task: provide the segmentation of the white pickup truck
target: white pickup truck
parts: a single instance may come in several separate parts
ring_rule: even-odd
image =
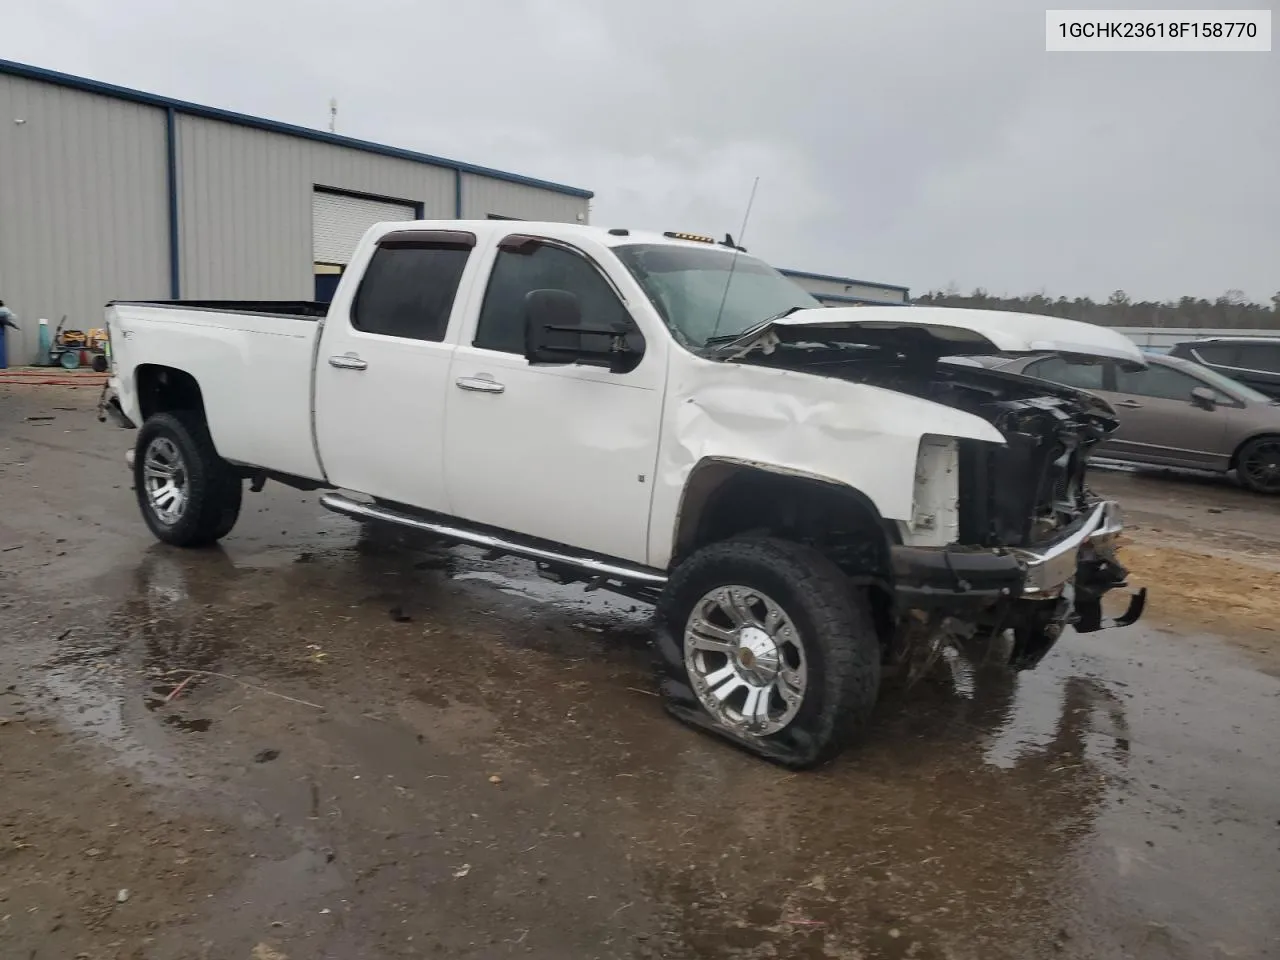
[[[1120,525],[1116,504],[1094,498],[1084,483],[1089,452],[1116,424],[1110,407],[1086,393],[943,358],[1051,350],[1142,365],[1142,355],[1126,337],[1105,328],[1042,316],[927,307],[823,308],[792,282],[728,240],[551,223],[437,221],[377,224],[364,235],[331,303],[115,302],[107,308],[112,367],[100,414],[139,432],[130,455],[139,507],[155,536],[176,546],[208,545],[233,529],[246,482],[256,492],[267,479],[322,493],[323,506],[360,520],[388,522],[533,561],[544,576],[653,601],[662,690],[671,713],[784,765],[807,768],[833,756],[866,725],[884,674],[918,675],[949,644],[1003,636],[1012,667],[1034,667],[1068,623],[1082,632],[1104,627],[1099,598],[1126,580],[1113,552]],[[1141,615],[1143,591],[1116,624]]]

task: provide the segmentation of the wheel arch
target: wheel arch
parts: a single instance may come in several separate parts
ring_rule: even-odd
[[[1247,445],[1259,439],[1270,438],[1280,440],[1280,430],[1264,430],[1252,434],[1239,442],[1234,449],[1229,459],[1228,469],[1237,469],[1240,454]]]
[[[890,549],[896,538],[895,530],[863,491],[837,480],[773,465],[718,457],[700,460],[687,480],[676,516],[671,563],[672,567],[709,543],[749,534],[777,536],[809,544],[827,555],[845,574],[867,585],[878,633],[886,644],[892,639],[894,606]]]
[[[807,517],[797,514],[788,517],[784,508],[797,506],[801,501],[812,504],[815,500],[823,506],[838,505],[845,518],[858,520],[858,527],[874,533],[887,547],[891,541],[890,527],[870,498],[861,490],[840,481],[775,465],[718,457],[701,460],[691,472],[686,482],[676,514],[672,553],[673,565],[704,544],[737,534],[761,529],[771,523],[804,521]],[[757,513],[733,516],[732,507],[749,507],[754,505]],[[773,526],[770,532],[782,532]]]
[[[205,413],[203,394],[196,378],[187,371],[166,365],[145,363],[137,366],[134,372],[139,411],[144,423],[152,414],[182,410],[195,411],[204,419]]]

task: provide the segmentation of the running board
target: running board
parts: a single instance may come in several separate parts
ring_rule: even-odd
[[[360,520],[377,520],[430,533],[470,545],[538,561],[565,565],[600,576],[632,583],[662,586],[668,581],[666,575],[651,568],[560,552],[450,524],[425,519],[378,505],[357,501],[340,494],[327,493],[320,496],[320,503],[327,509]]]

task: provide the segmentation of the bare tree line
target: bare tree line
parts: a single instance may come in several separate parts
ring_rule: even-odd
[[[1042,293],[1018,296],[996,296],[979,287],[966,295],[953,286],[945,290],[931,291],[913,299],[915,304],[994,309],[1051,315],[1109,326],[1134,327],[1167,327],[1245,329],[1280,329],[1280,291],[1271,297],[1271,305],[1250,302],[1240,290],[1229,290],[1214,300],[1186,296],[1176,301],[1132,301],[1124,290],[1117,290],[1103,303],[1087,297],[1049,297]]]

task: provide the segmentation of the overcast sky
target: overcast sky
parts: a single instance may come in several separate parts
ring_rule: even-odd
[[[904,284],[917,292],[945,286],[1102,297],[1120,287],[1136,298],[1214,297],[1233,287],[1264,303],[1280,288],[1280,54],[1045,54],[1044,7],[1018,0],[870,3],[740,0],[447,0],[225,0],[211,5],[155,0],[4,0],[0,56],[167,95],[313,127],[325,127],[330,96],[339,99],[338,132],[593,189],[593,223],[738,235],[753,178],[761,182],[744,244],[779,266]]]

